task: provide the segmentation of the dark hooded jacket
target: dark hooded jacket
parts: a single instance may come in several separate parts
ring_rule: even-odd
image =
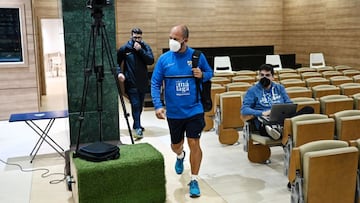
[[[142,49],[137,51],[133,48],[134,42],[133,40],[129,40],[126,44],[121,47],[120,48],[117,53],[117,62],[119,66],[117,73],[121,73],[120,67],[123,62],[123,73],[125,76],[125,89],[134,88],[138,88],[140,92],[145,92],[149,90],[149,86],[148,75],[147,65],[152,65],[154,62],[154,57],[151,49],[149,45],[144,42],[140,42]]]

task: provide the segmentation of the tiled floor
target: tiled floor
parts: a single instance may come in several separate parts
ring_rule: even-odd
[[[246,203],[271,202],[281,203],[290,202],[290,194],[286,188],[287,179],[283,174],[283,150],[279,147],[272,147],[271,163],[267,165],[256,164],[248,162],[247,155],[243,150],[242,139],[239,144],[230,146],[223,145],[218,142],[218,138],[214,131],[204,132],[201,139],[203,158],[200,174],[200,184],[202,196],[196,199],[189,198],[187,184],[190,178],[190,170],[188,152],[185,161],[185,170],[183,175],[177,175],[174,171],[175,156],[170,149],[170,139],[166,121],[155,119],[154,111],[150,108],[144,111],[142,119],[143,125],[146,129],[143,140],[137,142],[149,142],[163,154],[165,159],[165,164],[167,199],[166,203],[185,202],[207,202],[220,203],[224,202],[235,203],[242,202]],[[67,190],[64,181],[57,184],[51,184],[63,178],[64,166],[64,159],[45,143],[32,164],[29,163],[29,155],[38,137],[26,124],[21,122],[11,123],[4,121],[0,121],[0,158],[5,161],[22,165],[25,169],[38,168],[50,169],[50,173],[61,173],[42,178],[43,171],[29,172],[21,172],[16,166],[6,166],[0,162],[0,180],[2,186],[0,192],[0,202],[63,203],[67,202],[73,203],[72,193]],[[57,119],[50,133],[52,138],[67,150],[69,145],[68,119]],[[120,139],[125,144],[131,144],[124,117],[120,112]],[[65,101],[59,105],[46,107],[42,110],[58,110],[66,107],[66,99],[59,96],[48,97],[45,101],[49,102],[52,97],[56,101]],[[57,86],[51,92],[57,93],[65,91]],[[45,125],[47,121],[40,121],[38,125]],[[126,109],[130,111],[128,104]]]

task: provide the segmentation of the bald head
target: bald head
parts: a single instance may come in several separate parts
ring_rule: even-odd
[[[189,35],[189,31],[187,27],[188,26],[182,25],[178,25],[171,28],[170,32],[169,39],[173,39],[181,43],[181,50],[180,48],[179,52],[182,52],[186,50],[186,44],[188,40]]]

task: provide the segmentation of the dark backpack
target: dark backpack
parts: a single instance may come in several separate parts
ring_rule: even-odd
[[[204,112],[207,112],[211,110],[212,108],[211,89],[211,80],[205,81],[207,82],[202,82],[202,79],[198,78],[196,78],[197,92],[200,93],[201,101],[201,102],[203,106]],[[198,67],[199,58],[200,58],[201,51],[197,50],[194,50],[192,57],[192,68],[194,68]]]

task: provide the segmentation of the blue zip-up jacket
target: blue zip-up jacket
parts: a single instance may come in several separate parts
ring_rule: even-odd
[[[155,110],[163,107],[160,97],[161,93],[161,88],[164,81],[164,89],[166,109],[166,115],[168,118],[179,119],[184,119],[200,113],[204,112],[201,102],[200,95],[196,88],[196,82],[192,72],[192,56],[194,49],[188,47],[184,53],[180,53],[169,51],[160,56],[155,66],[151,81],[151,95]],[[203,53],[201,54],[199,60],[198,67],[203,71],[203,81],[209,81],[213,75],[213,70],[209,65]]]
[[[151,49],[149,45],[144,42],[140,42],[142,49],[137,51],[133,48],[134,44],[134,40],[129,40],[126,44],[121,47],[120,48],[117,53],[117,62],[119,66],[117,69],[117,74],[121,73],[120,67],[123,61],[124,63],[123,67],[125,78],[125,88],[138,88],[139,91],[144,92],[148,91],[149,86],[148,75],[147,65],[152,65],[154,62],[154,57]]]
[[[263,112],[271,109],[272,104],[279,103],[292,103],[284,87],[284,86],[281,85],[277,83],[272,82],[269,90],[264,89],[260,83],[256,83],[255,85],[248,89],[244,97],[242,106],[241,110],[241,114],[246,115],[253,115],[257,117],[261,116]]]

